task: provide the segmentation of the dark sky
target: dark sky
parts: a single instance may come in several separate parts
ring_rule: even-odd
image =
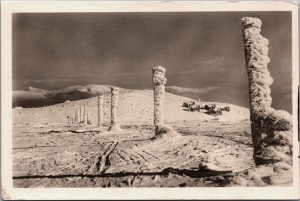
[[[194,12],[176,13],[170,12],[168,13],[53,13],[13,14],[13,89],[21,89],[27,87],[28,85],[47,89],[53,89],[76,84],[110,84],[122,87],[140,89],[152,87],[151,78],[151,67],[158,65],[164,66],[167,70],[168,85],[190,88],[210,89],[219,87],[218,93],[231,94],[232,100],[238,100],[239,105],[244,105],[248,100],[247,89],[248,91],[240,17],[246,16],[259,17],[263,22],[262,35],[270,40],[269,53],[271,61],[268,67],[274,80],[272,87],[273,107],[291,111],[292,65],[291,12]]]

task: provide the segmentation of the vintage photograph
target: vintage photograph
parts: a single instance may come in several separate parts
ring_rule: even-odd
[[[57,188],[163,188],[173,187],[183,189],[187,187],[203,188],[266,187],[295,187],[298,183],[295,171],[297,138],[297,94],[293,94],[293,85],[298,82],[298,68],[293,62],[293,41],[292,10],[268,11],[175,11],[121,12],[16,12],[11,14],[11,107],[11,157],[12,185],[14,189]]]

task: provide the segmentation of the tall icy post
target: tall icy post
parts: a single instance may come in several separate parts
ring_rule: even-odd
[[[78,122],[77,117],[77,110],[75,110],[74,119],[75,119],[75,123],[77,123]]]
[[[164,118],[163,114],[164,108],[165,85],[167,81],[166,77],[165,76],[166,69],[161,66],[157,66],[152,68],[152,76],[154,95],[154,115],[155,135],[158,136],[164,133],[172,133],[177,134],[176,132],[171,126],[164,124]]]
[[[83,106],[83,123],[86,124],[88,123],[88,117],[87,119],[88,115],[88,103],[85,103]]]
[[[99,96],[98,99],[97,107],[98,109],[98,127],[101,128],[102,121],[103,115],[103,96]]]
[[[88,102],[87,100],[86,107],[86,117],[85,115],[86,124],[90,123],[89,122],[89,115],[88,106]]]
[[[90,124],[91,124],[90,114],[88,112],[87,114],[87,123]]]
[[[270,61],[268,54],[268,49],[269,41],[260,34],[262,22],[259,18],[245,17],[241,19],[241,21],[243,28],[243,35],[245,46],[246,67],[248,76],[249,86],[249,91],[250,113],[252,138],[254,149],[254,159],[257,166],[265,165],[266,166],[272,167],[275,172],[280,173],[292,170],[292,117],[288,112],[271,108],[272,100],[270,86],[273,81],[267,68],[267,65]]]
[[[81,107],[80,105],[81,113],[80,117],[81,119],[81,123],[84,123],[84,110],[85,108],[83,104]]]
[[[85,118],[86,120],[85,116],[86,118],[86,103],[85,105],[84,103],[83,108],[82,121],[85,125],[86,123]]]
[[[81,119],[80,118],[80,109],[77,109],[77,117],[76,115],[77,119],[76,123],[80,123]]]
[[[82,117],[83,117],[82,113],[83,115],[83,111],[82,106],[80,106],[79,111],[79,123],[82,123],[83,119]]]
[[[154,92],[154,118],[155,132],[157,135],[159,130],[164,124],[163,111],[164,103],[165,89],[165,85],[167,81],[166,77],[165,79],[165,74],[166,70],[164,67],[160,66],[157,66],[152,68],[152,73]]]
[[[119,88],[115,87],[112,87],[111,90],[111,125],[110,130],[113,131],[120,131],[121,129],[119,125],[118,119],[117,116],[117,110],[118,100]]]

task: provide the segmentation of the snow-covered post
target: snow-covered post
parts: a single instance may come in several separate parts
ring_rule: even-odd
[[[82,120],[85,125],[87,124],[87,117],[88,116],[87,112],[88,114],[87,103],[84,103],[83,108],[83,119]]]
[[[155,133],[158,134],[159,129],[164,125],[163,112],[164,102],[165,90],[165,86],[167,79],[165,78],[165,74],[166,70],[164,67],[160,66],[157,66],[152,68],[152,73],[154,92],[154,117]]]
[[[82,106],[80,106],[79,111],[79,123],[82,123],[83,121],[83,110]]]
[[[161,66],[157,66],[152,68],[152,76],[154,95],[154,117],[155,133],[155,137],[159,137],[163,134],[169,134],[169,138],[171,134],[175,134],[178,136],[176,131],[170,126],[164,123],[164,117],[163,113],[164,109],[165,86],[167,80],[165,76],[166,69]]]
[[[76,123],[80,123],[81,119],[80,121],[80,109],[77,109],[76,114]]]
[[[119,125],[119,124],[117,116],[117,110],[118,100],[119,88],[115,87],[112,87],[111,90],[111,126],[109,130],[114,131],[120,131],[121,129]]]
[[[90,114],[88,112],[87,115],[87,124],[91,124]]]
[[[98,99],[97,107],[98,109],[98,127],[101,128],[103,113],[103,96],[99,96]]]
[[[86,113],[86,105],[84,102],[83,106],[83,110],[82,119],[83,124],[86,124],[85,120],[86,118],[85,119]]]
[[[86,114],[85,118],[86,124],[88,124],[89,118],[88,105],[88,100],[86,103]]]
[[[243,28],[243,35],[245,46],[246,67],[248,76],[249,86],[249,91],[250,113],[252,138],[254,149],[254,159],[257,166],[263,165],[272,167],[274,171],[280,173],[286,170],[292,170],[292,117],[288,112],[271,108],[272,100],[270,86],[273,81],[267,68],[267,65],[270,61],[268,54],[268,49],[269,41],[260,34],[262,22],[259,18],[245,17],[241,19],[241,21]]]
[[[261,154],[262,145],[261,140],[262,128],[264,125],[264,120],[267,116],[271,108],[272,99],[270,95],[271,91],[269,86],[271,85],[273,81],[267,68],[267,64],[271,61],[268,56],[268,45],[269,43],[267,39],[260,35],[261,27],[262,23],[260,19],[246,17],[242,18],[243,30],[243,34],[245,45],[245,49],[246,67],[248,76],[249,86],[249,92],[250,112],[252,137],[254,146],[254,157],[255,161],[259,166],[260,162],[259,152]]]

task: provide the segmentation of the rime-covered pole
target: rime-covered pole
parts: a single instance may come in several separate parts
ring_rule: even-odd
[[[111,90],[111,125],[110,130],[113,131],[118,131],[122,129],[120,128],[117,116],[117,110],[118,100],[119,88],[115,87],[112,87]]]
[[[86,117],[85,115],[86,124],[90,123],[89,122],[89,117],[88,106],[88,102],[87,100],[86,107]]]
[[[154,92],[154,122],[156,133],[157,135],[159,128],[160,128],[164,125],[163,112],[164,102],[165,90],[165,86],[167,79],[165,78],[165,74],[166,70],[164,67],[160,66],[157,66],[152,68],[152,73]]]
[[[83,119],[83,114],[82,116],[83,112],[83,109],[81,105],[79,109],[79,115],[80,113],[79,118],[79,122],[82,123]]]
[[[246,65],[249,82],[250,104],[251,115],[254,115],[254,117],[260,116],[264,116],[270,110],[272,101],[271,94],[270,86],[273,81],[267,68],[267,65],[270,61],[268,54],[268,49],[269,41],[260,34],[262,24],[261,20],[257,18],[252,18],[246,17],[242,19],[243,29],[243,33],[245,44],[245,49]]]
[[[81,122],[80,115],[80,109],[77,109],[77,123],[80,123]]]
[[[86,124],[87,124],[87,103],[84,103],[83,108],[83,123]]]
[[[86,112],[86,105],[84,102],[83,106],[83,110],[82,119],[83,124],[86,124],[85,120]]]
[[[155,132],[155,136],[156,138],[162,136],[162,134],[168,134],[168,138],[172,135],[174,136],[178,136],[176,131],[170,126],[164,123],[163,109],[164,107],[165,86],[167,80],[165,76],[166,69],[161,66],[157,66],[152,68],[152,76],[154,95],[154,118]]]
[[[99,96],[98,99],[97,108],[98,106],[98,127],[101,127],[102,122],[103,110],[103,96]]]
[[[241,21],[243,28],[243,35],[245,46],[246,67],[248,76],[249,86],[249,91],[250,113],[252,138],[254,147],[254,159],[257,166],[263,165],[272,166],[275,172],[280,172],[288,169],[292,169],[292,117],[288,112],[271,108],[272,100],[270,86],[273,81],[267,68],[267,65],[270,61],[268,54],[268,49],[269,41],[260,34],[262,22],[259,18],[245,17],[241,19]]]
[[[81,111],[81,123],[84,123],[84,105],[83,105],[80,107]]]
[[[74,115],[74,120],[76,124],[77,122],[77,110],[75,110]]]
[[[87,123],[90,124],[91,124],[90,114],[88,112],[87,114]]]

